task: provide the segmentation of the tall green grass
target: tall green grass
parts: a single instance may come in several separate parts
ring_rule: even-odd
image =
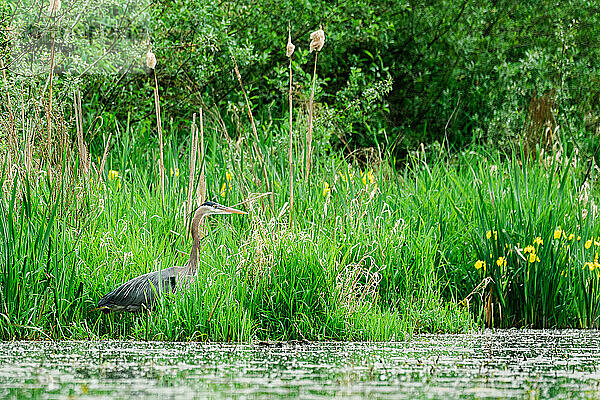
[[[254,180],[266,172],[275,194],[244,204],[250,214],[246,217],[211,218],[201,254],[197,285],[185,292],[165,297],[152,313],[103,315],[93,310],[98,298],[127,280],[149,271],[186,263],[190,246],[186,231],[187,152],[185,142],[172,131],[165,144],[166,193],[164,203],[156,186],[156,158],[148,149],[155,148],[142,127],[120,127],[102,181],[71,173],[44,180],[40,171],[2,178],[11,191],[2,193],[2,256],[0,338],[116,338],[178,340],[328,339],[377,340],[400,339],[413,332],[449,332],[470,330],[474,323],[467,310],[457,305],[457,297],[443,294],[441,288],[448,285],[444,256],[445,217],[457,221],[451,209],[439,210],[450,194],[443,194],[442,170],[428,176],[424,184],[436,194],[408,182],[413,178],[421,184],[422,169],[400,176],[386,163],[361,168],[333,155],[317,158],[309,183],[303,181],[300,169],[295,177],[294,227],[288,225],[287,205],[289,182],[286,145],[268,137],[259,144],[264,155],[261,168],[248,157],[249,148],[222,144],[216,133],[209,140],[205,162],[207,190],[211,199],[232,206],[266,190],[264,183]]]
[[[166,192],[164,202],[157,188],[154,144],[142,126],[120,128],[102,180],[66,173],[51,180],[41,172],[13,174],[4,171],[1,210],[0,338],[110,338],[156,340],[207,340],[230,341],[306,339],[311,340],[393,340],[418,332],[462,332],[477,326],[598,327],[599,290],[596,250],[600,239],[594,226],[593,191],[585,205],[580,201],[581,168],[565,163],[547,165],[500,159],[478,152],[447,160],[416,159],[400,172],[385,162],[362,166],[318,149],[311,180],[305,183],[300,169],[294,179],[294,225],[290,227],[287,207],[289,174],[285,141],[274,140],[275,133],[258,143],[264,156],[262,168],[253,163],[248,154],[252,146],[224,145],[215,133],[209,137],[205,161],[208,198],[233,206],[267,189],[255,178],[267,173],[275,193],[243,204],[250,215],[211,218],[203,243],[197,283],[186,291],[163,297],[152,313],[104,315],[92,310],[100,297],[127,280],[149,271],[186,263],[190,246],[186,231],[187,163],[186,141],[175,131],[168,132],[165,148]],[[531,244],[536,252],[534,262],[529,262]],[[486,268],[475,269],[477,260],[486,262]],[[64,162],[76,166],[76,158]]]
[[[598,282],[600,272],[597,255],[600,242],[594,220],[597,216],[592,191],[582,188],[581,171],[576,171],[577,160],[553,160],[546,164],[535,161],[520,163],[522,156],[497,165],[492,171],[481,165],[472,173],[478,183],[477,196],[474,205],[477,226],[472,235],[478,257],[477,268],[481,277],[491,277],[490,286],[485,292],[484,311],[488,325],[498,326],[561,327],[582,327],[597,328],[600,324]]]

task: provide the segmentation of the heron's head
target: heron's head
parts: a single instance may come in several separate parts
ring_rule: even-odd
[[[224,214],[247,214],[246,212],[229,207],[219,204],[215,202],[207,201],[200,206],[198,210],[203,216],[209,215]]]

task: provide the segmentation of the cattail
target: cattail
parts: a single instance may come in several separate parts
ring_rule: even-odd
[[[50,0],[50,3],[48,9],[48,14],[55,14],[59,12],[61,8],[61,0]]]
[[[310,52],[315,51],[313,50],[320,51],[324,45],[325,39],[324,31],[320,29],[310,34],[310,40],[311,38],[310,47]]]
[[[288,37],[288,42],[286,48],[286,56],[290,59],[293,54],[295,49],[295,45],[291,42],[291,35],[289,32]]]
[[[309,101],[308,131],[306,141],[306,155],[305,178],[306,182],[308,182],[311,163],[312,149],[313,114],[314,112],[314,97],[316,82],[317,63],[318,57],[318,53],[322,48],[324,44],[325,38],[324,32],[320,26],[320,29],[310,34],[310,52],[316,49],[313,76],[312,90]]]
[[[150,50],[149,49],[146,55],[146,63],[147,67],[154,70],[157,62],[155,54]],[[57,0],[59,1],[61,0]]]
[[[194,112],[193,119],[191,128],[190,149],[190,171],[189,175],[188,188],[187,206],[186,215],[190,218],[185,222],[187,223],[188,221],[191,227],[191,219],[193,191],[193,185],[195,176],[195,172],[197,152],[197,143],[198,139],[197,134],[196,119],[196,115]]]
[[[155,83],[154,93],[155,101],[155,107],[157,123],[157,127],[159,138],[159,162],[160,184],[162,199],[164,202],[165,173],[164,160],[163,139],[161,117],[160,103],[159,90],[156,71],[155,69],[156,63],[156,58],[155,54],[148,50],[146,57],[146,63],[148,67],[153,70],[154,79]]]
[[[293,222],[293,202],[294,198],[293,193],[293,153],[292,155],[293,147],[293,119],[292,96],[292,57],[295,47],[291,41],[291,26],[288,24],[288,42],[286,48],[286,54],[289,59],[289,99],[289,147],[288,151],[289,171],[289,189],[290,193],[289,202],[289,216],[290,226]]]

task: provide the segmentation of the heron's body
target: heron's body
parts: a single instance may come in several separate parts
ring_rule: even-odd
[[[135,312],[145,309],[150,310],[156,299],[166,293],[174,292],[177,286],[177,269],[181,270],[181,267],[170,267],[165,269],[145,274],[130,280],[101,298],[98,303],[97,308],[106,311],[122,311]]]
[[[212,214],[246,214],[241,211],[210,202],[206,202],[196,210],[191,226],[193,242],[191,253],[187,264],[183,267],[175,266],[145,274],[128,281],[116,289],[105,295],[100,299],[96,308],[105,312],[118,311],[136,312],[142,310],[150,310],[157,299],[165,293],[173,293],[178,287],[187,286],[192,278],[197,275],[197,261],[200,242],[198,227],[204,216]]]

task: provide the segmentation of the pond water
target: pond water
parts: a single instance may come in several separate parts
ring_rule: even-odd
[[[405,342],[383,343],[300,343],[239,345],[220,344],[104,341],[96,342],[0,342],[0,398],[173,398],[281,398],[296,397],[309,399],[337,397],[352,398],[410,399],[415,398],[600,398],[600,331],[541,331],[506,330],[460,335],[422,335]]]

